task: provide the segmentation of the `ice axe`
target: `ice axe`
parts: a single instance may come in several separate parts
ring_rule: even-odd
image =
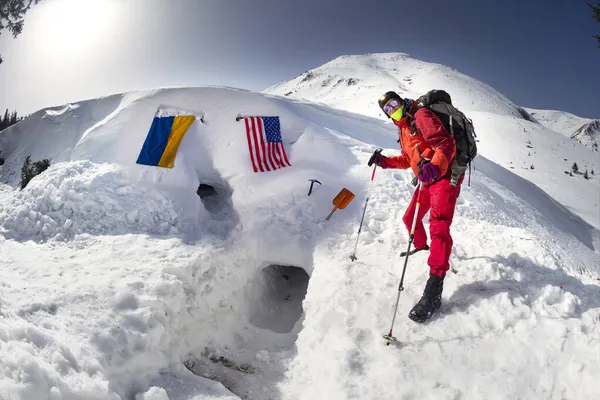
[[[309,180],[311,183],[308,194],[308,196],[310,196],[312,192],[313,186],[315,182],[321,185],[321,182],[317,181],[319,180],[313,179],[309,179]]]
[[[333,200],[334,208],[326,218],[325,221],[328,221],[337,209],[343,209],[353,200],[355,196],[349,189],[343,188]]]

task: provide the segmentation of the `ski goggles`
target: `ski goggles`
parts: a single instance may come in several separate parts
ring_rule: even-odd
[[[394,99],[395,100],[390,101],[388,104],[383,107],[383,111],[388,115],[391,115],[389,114],[393,111],[392,110],[399,106],[399,101]]]

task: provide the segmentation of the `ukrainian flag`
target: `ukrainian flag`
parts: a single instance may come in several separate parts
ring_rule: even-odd
[[[190,126],[195,121],[195,116],[185,115],[179,116],[155,116],[136,163],[145,165],[156,166],[167,168],[172,168],[174,164],[176,153],[184,135]]]

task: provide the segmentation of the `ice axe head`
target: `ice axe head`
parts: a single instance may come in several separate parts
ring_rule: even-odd
[[[308,194],[309,197],[312,192],[312,189],[315,182],[321,185],[321,182],[317,181],[319,180],[313,179],[309,179],[309,180],[311,183]]]

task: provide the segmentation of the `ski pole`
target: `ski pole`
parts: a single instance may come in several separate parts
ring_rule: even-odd
[[[350,259],[353,261],[357,260],[356,253],[357,247],[366,211],[370,195],[371,189],[372,188],[377,164],[374,164],[372,173],[371,180],[366,199],[361,219],[358,230],[357,237],[353,253],[350,255]],[[375,153],[379,154],[383,150],[380,148],[378,148]],[[369,161],[369,165],[373,160],[374,154]]]
[[[408,246],[405,258],[404,265],[398,289],[398,292],[394,312],[390,330],[388,334],[383,336],[384,339],[386,339],[386,345],[389,345],[391,341],[397,341],[397,339],[392,335],[398,307],[401,292],[404,290],[403,283],[409,255],[410,249],[413,242],[417,219],[420,206],[420,196],[423,184],[423,182],[420,182],[418,188],[417,201],[413,219],[412,227],[410,232]]]

